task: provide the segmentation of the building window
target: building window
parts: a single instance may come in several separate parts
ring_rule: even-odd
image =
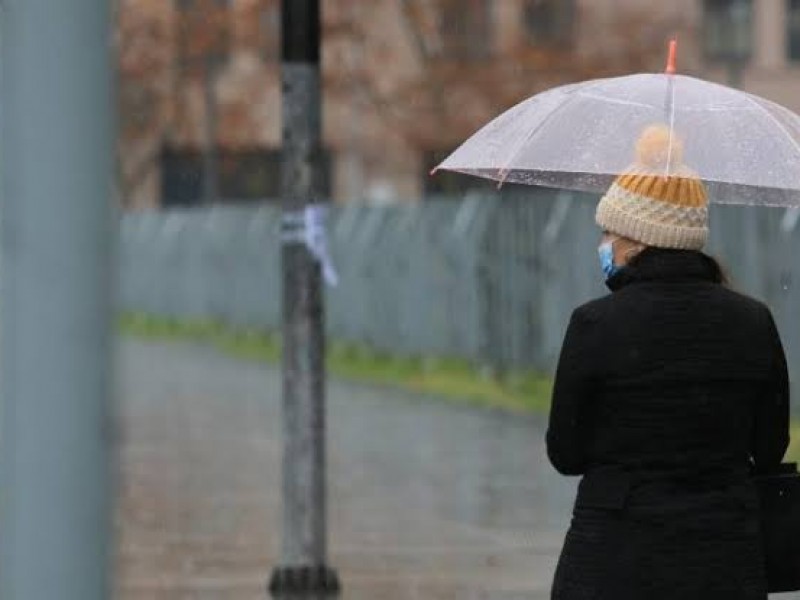
[[[277,201],[281,198],[281,187],[282,151],[275,148],[227,149],[217,148],[219,171],[219,191],[222,202]],[[167,146],[162,149],[161,164],[161,197],[163,206],[191,206],[203,203],[203,169],[204,163],[202,149]],[[321,159],[322,163],[321,196],[327,199],[331,194],[331,154],[323,150]]]
[[[704,0],[704,49],[707,60],[720,62],[739,63],[748,61],[752,53],[753,27],[753,0]]]
[[[457,60],[481,60],[489,58],[491,54],[492,22],[490,0],[442,0],[440,7],[439,22],[439,29],[441,38],[443,58]]]
[[[528,41],[533,45],[564,45],[572,42],[575,17],[575,0],[525,0],[523,6],[523,21]]]

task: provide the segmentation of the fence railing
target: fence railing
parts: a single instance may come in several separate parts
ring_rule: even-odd
[[[528,367],[549,371],[555,366],[566,323],[574,306],[605,292],[596,257],[599,234],[593,220],[595,201],[579,194],[531,192],[523,197],[469,197],[460,202],[440,201],[393,207],[346,206],[332,210],[328,228],[331,252],[339,277],[339,286],[327,290],[327,329],[333,338],[367,344],[378,350],[401,354],[457,356],[498,369]],[[238,327],[280,330],[280,211],[272,205],[128,215],[123,218],[121,258],[121,307],[176,318],[214,318]],[[794,229],[797,215],[776,209],[716,206],[712,208],[712,240],[709,249],[728,267],[736,288],[768,302],[774,311],[785,343],[794,381],[800,381],[800,273],[796,257],[800,257],[800,232]]]

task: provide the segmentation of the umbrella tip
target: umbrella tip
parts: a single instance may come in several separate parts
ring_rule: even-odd
[[[436,174],[439,169],[439,167],[437,166],[435,167],[429,171],[429,176],[433,176]]]
[[[676,66],[677,44],[677,38],[670,39],[669,46],[668,55],[666,68],[665,70],[666,74],[673,75],[676,73]]]

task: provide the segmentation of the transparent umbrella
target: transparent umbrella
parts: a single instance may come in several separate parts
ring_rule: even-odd
[[[494,179],[501,185],[508,182],[603,193],[618,174],[628,171],[637,162],[636,147],[643,130],[655,123],[661,123],[670,136],[661,154],[647,166],[671,176],[692,171],[705,182],[711,202],[800,207],[800,117],[784,107],[754,95],[692,77],[674,74],[674,44],[666,74],[641,74],[590,81],[559,87],[534,96],[507,110],[469,138],[434,170],[443,169]]]

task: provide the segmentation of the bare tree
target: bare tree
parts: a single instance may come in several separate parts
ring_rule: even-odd
[[[340,144],[360,143],[368,160],[379,161],[386,131],[414,151],[441,150],[457,143],[496,114],[536,92],[571,81],[663,68],[664,44],[669,33],[689,30],[684,17],[654,16],[645,9],[627,8],[606,16],[589,3],[580,3],[572,19],[556,33],[526,30],[524,12],[513,18],[512,32],[500,29],[488,8],[500,6],[487,0],[323,0],[323,86],[328,106],[349,107],[349,124],[337,123]],[[176,0],[114,0],[119,4],[118,31],[121,131],[120,192],[124,206],[155,171],[162,146],[172,140],[206,149],[207,169],[219,162],[207,158],[218,145],[233,147],[263,143],[265,123],[272,128],[278,117],[264,114],[264,101],[279,99],[278,54],[279,0],[238,0],[223,4],[216,0],[196,0],[179,11]],[[244,54],[250,57],[251,68],[230,79],[231,64]],[[374,24],[382,13],[396,29],[390,36]],[[534,1],[520,0],[516,7],[534,6]],[[554,6],[571,4],[566,0],[550,3]],[[603,40],[599,45],[588,47],[590,40]]]
[[[492,116],[538,91],[567,82],[662,68],[667,34],[687,29],[688,21],[681,18],[655,17],[645,9],[629,9],[615,13],[610,20],[594,8],[577,7],[574,22],[592,33],[591,38],[606,42],[588,51],[582,51],[577,42],[577,28],[573,25],[563,38],[540,41],[522,31],[511,44],[497,44],[489,32],[492,26],[488,3],[481,0],[391,0],[396,6],[407,44],[413,48],[419,67],[411,78],[399,79],[389,92],[376,86],[369,69],[349,72],[345,64],[327,74],[326,82],[332,90],[353,85],[361,85],[373,108],[397,130],[403,131],[410,144],[422,147],[437,146],[460,139]],[[335,29],[327,33],[346,37],[351,44],[369,44],[371,23],[362,12],[342,10],[336,12],[340,17]],[[348,6],[348,0],[330,0],[330,6]],[[480,27],[483,9],[488,20],[486,33]],[[454,27],[454,16],[462,15]]]

